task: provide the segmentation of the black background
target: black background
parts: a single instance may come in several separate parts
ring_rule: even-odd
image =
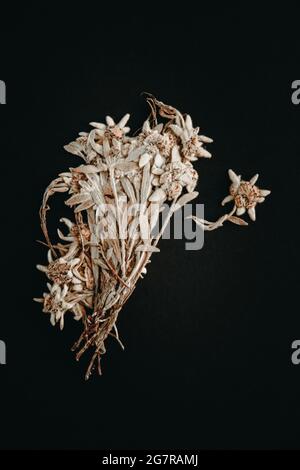
[[[62,7],[19,7],[1,18],[1,59],[0,78],[7,84],[7,106],[0,106],[1,164],[1,292],[0,337],[7,345],[7,366],[0,366],[0,448],[5,449],[134,449],[181,448],[192,449],[299,448],[299,416],[300,368],[291,364],[291,342],[300,338],[298,271],[299,129],[300,107],[291,103],[291,82],[300,78],[299,12],[231,7],[205,8],[200,1],[197,8],[185,2],[162,10],[162,5],[150,3],[126,9],[115,4],[108,8],[85,4],[62,11]],[[245,227],[227,226],[206,236],[202,251],[184,251],[184,240],[164,240],[160,243],[161,253],[153,257],[147,277],[141,282],[120,315],[119,330],[126,347],[125,353],[111,340],[103,363],[104,376],[84,382],[87,356],[77,364],[70,349],[80,332],[80,325],[69,318],[63,332],[51,327],[48,318],[31,299],[44,291],[45,279],[34,267],[45,260],[46,250],[34,240],[42,238],[39,226],[38,210],[44,188],[58,173],[80,162],[63,150],[63,145],[74,139],[78,131],[88,129],[88,122],[103,119],[107,113],[119,119],[126,111],[131,113],[131,129],[138,129],[148,113],[142,91],[151,92],[160,99],[190,114],[205,134],[213,137],[213,159],[199,162],[199,201],[205,203],[205,215],[210,221],[222,214],[220,203],[228,188],[227,169],[231,167],[248,179],[259,171],[261,187],[272,189],[272,195],[257,209],[257,222]],[[66,210],[60,197],[53,205],[52,222]]]

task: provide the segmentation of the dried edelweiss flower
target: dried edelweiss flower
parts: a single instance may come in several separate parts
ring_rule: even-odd
[[[174,199],[180,195],[185,186],[189,193],[194,191],[198,180],[198,175],[196,171],[190,162],[183,163],[180,161],[172,161],[171,163],[167,164],[165,168],[165,172],[160,176],[160,183],[162,190],[166,192],[166,197],[170,200]]]
[[[68,301],[68,297],[72,298],[68,294],[68,288],[67,284],[62,287],[55,283],[52,285],[48,282],[47,286],[49,290],[49,293],[44,293],[42,298],[33,299],[36,301],[43,303],[43,312],[50,314],[50,321],[53,326],[59,322],[60,324],[60,329],[62,330],[64,326],[64,316],[67,311],[73,311],[75,320],[80,320],[82,316],[78,308],[74,309],[76,302],[74,298],[72,301]]]
[[[212,155],[202,146],[206,143],[211,143],[214,141],[212,139],[203,135],[198,135],[199,131],[199,127],[193,129],[193,125],[191,117],[187,114],[185,121],[181,120],[181,126],[176,124],[170,125],[170,127],[177,136],[181,139],[182,145],[182,154],[187,160],[194,161],[201,157],[207,158],[211,158]]]
[[[249,182],[241,180],[241,176],[236,175],[236,174],[233,170],[229,170],[228,174],[232,182],[229,190],[230,194],[222,201],[222,205],[226,204],[227,202],[234,201],[236,208],[236,212],[237,216],[241,216],[247,211],[250,218],[254,221],[256,220],[256,215],[255,206],[259,203],[264,202],[266,196],[268,196],[272,191],[264,189],[259,189],[255,184],[257,180],[259,175],[257,174],[251,178]]]
[[[49,292],[43,294],[43,298],[35,299],[43,304],[43,311],[50,315],[51,324],[59,324],[63,329],[65,315],[69,312],[78,320],[82,322],[83,332],[73,348],[78,359],[91,347],[93,353],[86,375],[87,380],[96,364],[101,374],[100,360],[106,349],[107,336],[113,336],[122,346],[116,325],[119,313],[136,286],[137,281],[145,275],[152,254],[159,251],[157,245],[169,220],[175,211],[199,196],[195,189],[199,176],[192,163],[199,158],[210,158],[211,154],[204,147],[213,140],[199,133],[199,127],[194,128],[190,115],[183,116],[178,110],[150,96],[147,100],[151,107],[153,124],[147,118],[139,135],[132,137],[128,136],[130,129],[127,125],[129,113],[118,122],[107,115],[105,123],[91,122],[93,129],[89,132],[81,132],[76,140],[65,146],[65,150],[83,159],[82,165],[60,174],[46,189],[40,211],[41,226],[48,246],[48,264],[36,266],[47,275]],[[222,203],[234,201],[234,208],[214,222],[189,216],[205,230],[214,230],[227,221],[240,225],[248,225],[240,216],[247,210],[250,217],[255,221],[255,205],[263,201],[270,192],[255,186],[257,175],[247,182],[230,170],[229,175],[232,182],[229,194]],[[73,221],[64,217],[59,220],[68,228],[66,235],[58,228],[59,243],[53,245],[48,234],[46,214],[49,209],[48,200],[54,193],[69,193],[65,203],[74,213]],[[163,226],[158,234],[153,234],[165,201],[169,201],[169,210]],[[157,114],[167,119],[166,123],[157,123]]]

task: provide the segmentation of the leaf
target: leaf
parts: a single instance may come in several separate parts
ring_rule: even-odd
[[[229,216],[227,220],[237,225],[242,226],[247,226],[248,224],[247,222],[240,218],[235,216]]]
[[[150,124],[148,118],[144,123],[142,129],[143,132],[146,133],[150,132],[151,130]]]
[[[192,120],[190,115],[186,115],[185,124],[188,131],[191,131],[193,129],[193,125]]]
[[[107,224],[107,233],[109,238],[115,240],[119,240],[118,232],[117,229],[117,225],[116,220],[112,213],[112,211],[109,211],[106,218]]]
[[[171,130],[176,134],[174,135],[181,136],[182,134],[182,128],[175,124],[172,124],[169,126]]]
[[[186,219],[192,219],[196,224],[196,225],[200,226],[204,231],[205,229],[205,221],[203,219],[199,219],[198,217],[190,215],[191,216],[187,216]]]
[[[141,168],[145,166],[150,160],[151,159],[151,155],[149,153],[145,153],[140,157],[139,162],[139,167]]]
[[[94,263],[98,266],[99,266],[103,269],[109,270],[108,269],[108,267],[105,262],[98,258],[94,258],[93,260],[93,264]]]
[[[160,205],[157,203],[152,203],[149,205],[148,212],[147,210],[150,223],[150,230],[152,233],[152,231],[156,225],[159,217]]]
[[[120,239],[123,240],[125,239],[127,235],[128,221],[128,213],[127,208],[126,206],[125,210],[122,210],[120,220],[120,224],[119,229]]]
[[[133,149],[130,153],[129,151],[128,157],[128,161],[138,161],[140,156],[145,152],[144,146]]]
[[[123,177],[122,179],[121,177],[121,183],[124,190],[129,200],[132,204],[135,204],[136,202],[136,197],[135,192],[133,186],[127,177]]]
[[[96,122],[90,122],[89,125],[96,128],[101,130],[105,130],[106,126],[105,124]]]
[[[134,236],[137,228],[139,224],[139,216],[136,216],[130,224],[128,232],[128,235],[129,239],[132,239]]]
[[[137,247],[135,251],[138,252],[160,252],[160,249],[155,246],[148,245],[146,244],[142,244]]]
[[[139,221],[141,237],[144,240],[148,240],[150,237],[150,229],[147,215],[141,213],[139,217]]]
[[[202,147],[199,150],[199,156],[202,157],[207,158],[211,158],[212,156],[212,154]]]
[[[99,185],[96,191],[96,189],[91,192],[92,198],[95,204],[100,205],[105,205],[106,203],[105,198],[103,194],[102,189]]]
[[[68,152],[75,155],[79,156],[83,158],[85,158],[83,153],[82,152],[83,150],[82,145],[76,142],[72,142],[64,146],[64,149]]]
[[[112,117],[108,115],[106,117],[106,122],[109,127],[111,127],[115,126],[115,123]]]
[[[103,147],[103,155],[105,158],[109,158],[110,152],[110,147],[109,140],[105,137],[103,140],[102,149]]]
[[[96,144],[95,140],[94,140],[97,134],[97,129],[95,129],[90,132],[87,143],[92,147],[94,151],[101,155],[103,154],[103,147],[97,143]]]
[[[234,183],[235,185],[239,185],[240,183],[240,177],[231,169],[229,169],[228,172],[229,177],[233,184]]]
[[[181,158],[179,150],[177,145],[174,145],[172,148],[171,156],[171,160],[173,163],[176,162],[180,162],[181,160]]]
[[[68,199],[65,202],[66,205],[70,206],[78,204],[89,201],[91,201],[91,197],[89,193],[80,193],[72,196]]]
[[[126,114],[125,114],[119,122],[118,125],[119,128],[122,129],[125,127],[130,117],[130,114],[128,113]]]
[[[152,193],[149,199],[150,202],[159,202],[163,201],[166,197],[166,194],[164,190],[160,188],[158,188]]]
[[[93,173],[97,173],[101,170],[99,168],[93,165],[82,165],[78,167],[73,169],[74,172],[88,174]]]
[[[97,259],[98,255],[98,249],[97,247],[98,243],[98,239],[93,232],[92,234],[91,232],[91,245],[92,243],[91,250],[91,259]],[[92,268],[95,285],[98,285],[99,275],[99,267],[92,263]]]
[[[115,165],[115,168],[125,173],[129,173],[137,169],[137,164],[134,162],[124,160],[120,162]]]
[[[200,141],[204,142],[205,143],[212,143],[213,141],[213,139],[204,135],[199,135],[198,137]]]
[[[155,166],[159,168],[163,165],[164,165],[165,161],[165,157],[164,159],[160,154],[161,153],[157,153],[155,157],[154,162]]]
[[[197,197],[199,193],[196,191],[193,192],[184,194],[185,195],[181,196],[174,207],[173,211],[175,212],[176,211],[186,204],[191,201]]]
[[[66,192],[70,189],[67,187],[55,187],[53,191],[55,192],[59,192],[64,193],[62,192]]]
[[[99,163],[98,166],[99,172],[107,172],[108,168],[106,164],[102,163]]]
[[[119,299],[120,295],[117,294],[116,291],[112,291],[107,297],[105,303],[104,311],[108,310],[114,306],[112,305],[115,305]]]
[[[150,172],[150,163],[147,163],[143,168],[143,175],[141,189],[141,202],[142,204],[146,202],[148,198],[150,191],[151,187]]]
[[[76,208],[74,211],[74,213],[78,213],[84,210],[86,210],[93,206],[94,204],[94,202],[90,200],[88,200],[82,203],[78,206]]]
[[[155,131],[159,133],[161,133],[163,129],[163,123],[161,123],[157,125],[153,128],[153,131]]]

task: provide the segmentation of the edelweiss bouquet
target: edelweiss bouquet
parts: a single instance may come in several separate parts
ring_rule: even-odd
[[[63,330],[65,314],[70,313],[83,325],[82,334],[73,347],[77,360],[90,348],[93,352],[86,374],[87,380],[96,365],[101,375],[101,357],[106,352],[105,343],[110,334],[123,346],[116,326],[119,313],[136,286],[137,281],[145,275],[152,254],[159,251],[157,245],[174,212],[198,196],[195,189],[199,175],[192,164],[200,158],[211,158],[206,145],[212,142],[211,138],[199,134],[199,127],[194,128],[190,115],[183,116],[177,109],[149,96],[147,100],[151,108],[151,116],[144,124],[140,133],[133,137],[128,136],[130,129],[127,125],[129,118],[128,113],[117,123],[108,115],[105,123],[91,122],[91,132],[81,132],[76,140],[67,145],[65,149],[83,160],[82,164],[59,175],[46,189],[40,211],[41,226],[48,246],[48,264],[36,266],[48,277],[48,292],[36,301],[43,303],[43,311],[49,315],[52,325],[59,324]],[[233,209],[215,222],[209,222],[194,216],[190,217],[205,230],[214,230],[227,221],[240,225],[248,225],[240,217],[247,210],[251,219],[255,221],[255,205],[263,201],[270,191],[260,189],[255,185],[258,175],[254,176],[249,182],[244,181],[230,169],[229,176],[231,180],[230,193],[222,203],[233,201]],[[49,238],[46,216],[49,208],[48,201],[54,193],[68,193],[65,204],[74,210],[73,219],[61,218],[60,222],[64,224],[66,232],[58,230],[59,242],[54,245]],[[164,208],[167,212],[161,228],[154,233]],[[156,121],[158,113],[164,120],[163,124]]]

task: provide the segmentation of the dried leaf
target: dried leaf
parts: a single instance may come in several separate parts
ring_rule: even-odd
[[[150,232],[152,232],[158,221],[160,211],[160,207],[159,203],[151,203],[148,209],[148,215],[150,223]]]
[[[173,211],[175,212],[176,211],[186,204],[190,202],[197,197],[199,193],[196,191],[188,193],[187,193],[180,197],[180,199],[179,199],[174,207]]]
[[[135,251],[138,252],[160,252],[160,249],[155,246],[151,245],[143,244],[137,247]]]
[[[136,148],[131,151],[128,155],[128,161],[138,161],[141,155],[145,152],[145,148],[142,146],[137,148]]]
[[[139,225],[139,215],[137,215],[130,224],[129,227],[128,231],[129,239],[133,239],[136,232],[137,228]]]
[[[140,157],[139,162],[139,167],[141,168],[145,166],[150,160],[151,156],[149,153],[145,153]]]
[[[174,147],[173,145],[172,151],[172,155],[171,159],[173,163],[176,162],[180,162],[181,160],[181,158],[179,150],[177,145],[175,145]]]
[[[89,193],[80,193],[72,196],[68,199],[65,202],[66,205],[71,206],[82,203],[87,201],[91,201],[91,197]]]
[[[137,164],[134,162],[132,162],[124,160],[125,161],[120,162],[115,165],[115,169],[117,169],[125,173],[125,174],[128,173],[135,171],[137,168]]]
[[[106,263],[102,260],[98,258],[94,258],[96,259],[93,259],[93,263],[94,263],[98,266],[99,266],[103,269],[107,270],[109,269]]]
[[[77,142],[72,142],[67,145],[64,146],[64,149],[68,152],[75,155],[79,156],[85,159],[85,157],[83,151],[82,145]]]
[[[141,203],[144,204],[147,200],[151,189],[150,170],[150,165],[148,162],[143,168],[143,175],[141,189]]]
[[[95,129],[91,131],[88,138],[87,144],[91,146],[92,148],[97,154],[102,155],[103,153],[103,146],[95,142],[95,139],[97,135],[97,129]]]
[[[172,126],[172,124],[169,126],[172,131],[173,131],[176,136],[181,136],[182,132],[182,130],[178,125],[174,124]]]
[[[247,226],[249,224],[246,221],[238,217],[234,216],[229,216],[227,220],[228,220],[233,223],[237,225],[243,226]]]
[[[150,229],[147,215],[142,213],[141,213],[139,217],[140,232],[142,240],[148,240],[150,237]]]
[[[165,164],[165,158],[164,158],[159,154],[161,153],[157,153],[154,160],[154,163],[157,168],[159,168],[163,165]]]
[[[88,200],[82,203],[78,206],[75,208],[74,213],[78,213],[84,210],[86,210],[90,208],[94,205],[94,202],[90,200]]]
[[[97,167],[93,165],[82,165],[78,167],[73,169],[74,172],[82,173],[84,174],[99,173],[100,169]]]
[[[166,194],[164,190],[160,188],[158,188],[153,192],[149,198],[149,201],[152,202],[160,202],[166,199]]]
[[[127,177],[123,177],[122,179],[121,177],[121,183],[125,192],[128,197],[128,198],[131,203],[131,204],[135,204],[137,202],[135,192],[133,186]]]
[[[98,129],[103,130],[106,128],[105,124],[96,122],[92,122],[88,123],[91,124],[89,125]]]

